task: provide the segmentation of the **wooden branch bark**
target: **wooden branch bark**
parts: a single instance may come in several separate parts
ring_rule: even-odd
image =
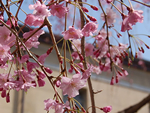
[[[117,113],[134,113],[138,111],[140,109],[146,104],[150,102],[150,93],[148,96],[138,103],[127,108]]]
[[[87,81],[88,81],[88,84],[90,95],[92,107],[92,113],[96,113],[95,104],[94,95],[93,86],[92,88],[91,78],[89,77]],[[84,69],[87,69],[87,63],[85,55],[85,37],[82,37],[81,42],[81,53],[83,57],[84,61],[83,59],[83,63]],[[80,9],[80,13],[81,25],[81,29],[84,27],[85,23],[84,15],[83,14],[81,10]],[[80,1],[80,6],[82,6],[82,0],[78,0]]]

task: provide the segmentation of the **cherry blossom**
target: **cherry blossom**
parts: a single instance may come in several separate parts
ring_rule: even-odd
[[[0,44],[2,45],[6,45],[10,47],[11,46],[15,43],[15,40],[16,38],[7,27],[3,26],[0,26],[0,31],[4,31],[2,32],[0,32],[0,40],[1,38]]]
[[[89,22],[83,27],[82,32],[82,34],[87,37],[91,35],[92,37],[92,33],[96,32],[98,27],[98,25],[93,22]]]
[[[106,10],[107,17],[107,21],[108,25],[112,25],[114,22],[115,24],[116,14],[112,9],[108,8]],[[101,15],[102,20],[106,21],[105,20],[105,17],[103,13]]]
[[[40,30],[37,32],[25,42],[26,47],[29,49],[31,49],[33,47],[38,48],[38,46],[40,43],[38,40],[38,39],[40,35],[44,34],[44,31],[42,30]],[[36,31],[36,29],[35,29],[32,31],[26,32],[23,34],[23,38],[27,39],[32,33]]]
[[[100,109],[102,110],[102,111],[106,113],[110,112],[112,110],[112,106],[107,106]]]
[[[29,5],[29,9],[32,10],[34,10],[33,15],[41,19],[42,20],[44,20],[44,18],[50,16],[51,15],[45,4],[41,4],[40,1],[38,1],[33,5]]]
[[[51,9],[50,12],[53,16],[56,16],[60,18],[64,17],[67,12],[68,12],[68,8],[63,5],[65,4],[55,4],[51,6],[50,9]]]
[[[131,30],[133,25],[134,25],[138,22],[142,23],[143,21],[143,14],[142,16],[143,12],[142,10],[133,10],[129,12],[128,15],[124,15],[123,17],[122,28],[121,26],[121,31],[124,32],[127,30]]]
[[[85,80],[81,79],[82,77],[82,76],[80,73],[78,74],[73,75],[72,79],[66,77],[62,77],[61,82],[60,89],[62,89],[63,93],[63,95],[68,95],[69,98],[77,96],[79,93],[79,91],[78,90],[84,87],[85,87],[85,82],[86,84]]]
[[[78,30],[71,26],[70,26],[68,30],[64,32],[62,32],[62,36],[63,35],[65,40],[72,39],[78,39],[82,38],[83,34],[82,34],[81,30]]]
[[[55,100],[49,99],[45,100],[44,99],[45,109],[47,111],[48,111],[52,109],[56,110],[55,111],[55,113],[63,113],[64,112],[64,108],[69,108],[69,105],[68,100],[65,104],[59,103],[58,104]]]

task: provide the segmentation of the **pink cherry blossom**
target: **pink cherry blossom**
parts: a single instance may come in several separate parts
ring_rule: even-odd
[[[106,10],[107,17],[107,21],[108,25],[112,25],[114,22],[115,24],[116,14],[112,9],[108,8]],[[106,21],[105,20],[105,17],[103,13],[101,15],[102,20]]]
[[[91,70],[92,72],[97,74],[98,76],[101,72],[102,74],[102,72],[99,67],[100,66],[97,66],[91,65]]]
[[[2,45],[6,45],[10,47],[11,46],[15,43],[15,41],[16,37],[12,34],[11,33],[11,32],[8,28],[4,26],[0,26],[0,31],[4,31],[2,32],[0,32],[0,40],[1,38],[0,44]]]
[[[54,108],[54,106],[56,103],[56,101],[51,99],[46,99],[48,100],[44,100],[45,108],[46,111],[50,111],[49,110]]]
[[[30,26],[32,26],[36,23],[34,22],[38,19],[32,14],[27,14],[25,21],[25,25],[26,24]],[[41,25],[41,24],[40,23],[40,25]]]
[[[19,56],[17,59],[17,60],[19,63],[23,63],[27,61],[28,59],[29,61],[29,55],[25,55],[21,57],[21,60]]]
[[[84,87],[85,87],[85,85],[86,81],[82,79],[81,80],[82,76],[80,73],[78,74],[73,75],[72,79],[66,77],[62,77],[61,82],[60,89],[62,89],[63,93],[63,95],[68,95],[69,98],[77,96],[79,93],[79,91],[78,90]]]
[[[145,3],[150,3],[150,0],[141,0]]]
[[[121,26],[121,31],[124,32],[127,30],[131,30],[133,25],[134,25],[138,22],[142,23],[143,21],[143,14],[142,16],[143,12],[142,10],[133,10],[129,12],[128,15],[124,15],[123,17],[122,28]]]
[[[100,109],[102,110],[102,111],[106,113],[110,112],[112,110],[112,106],[107,106]]]
[[[29,49],[31,49],[33,47],[38,48],[38,46],[40,43],[38,40],[39,36],[45,33],[44,32],[43,30],[40,30],[37,32],[25,42],[26,47]],[[32,31],[26,32],[23,34],[23,38],[25,38],[25,39],[29,37],[32,33],[36,31],[36,29],[35,29]]]
[[[53,16],[56,16],[60,18],[64,17],[67,12],[68,12],[68,8],[63,5],[65,4],[55,4],[51,6],[50,9],[51,9],[50,12]]]
[[[95,33],[97,31],[98,25],[96,23],[92,22],[88,22],[83,28],[82,30],[82,34],[87,37],[90,36],[94,35],[91,33]]]
[[[45,54],[42,54],[38,59],[38,61],[42,64],[44,64],[45,60],[48,56],[46,52]]]
[[[81,52],[81,40],[79,39],[76,39],[72,40],[73,45],[72,43],[72,48],[74,51],[78,51]]]
[[[93,51],[94,47],[91,43],[86,43],[85,46],[85,53],[87,57],[93,55]]]
[[[73,27],[70,26],[68,30],[64,32],[62,32],[62,36],[63,35],[65,40],[74,39],[78,39],[82,38],[83,35],[82,34],[81,30],[78,30]]]
[[[26,83],[22,84],[21,89],[25,91],[26,92],[27,92],[27,88],[28,89],[31,87],[35,88],[33,87],[35,87],[33,83],[25,82]]]
[[[22,82],[27,81],[25,82],[30,82],[34,81],[36,76],[35,77],[35,73],[30,73],[26,70],[25,69],[21,69],[19,70],[18,70],[14,72],[15,74],[14,75],[15,77],[19,77],[19,81]]]
[[[33,11],[34,16],[38,17],[39,19],[44,20],[44,18],[50,16],[51,15],[49,10],[48,9],[45,4],[41,4],[40,1],[38,1],[33,5],[29,5],[29,9],[32,10],[34,9],[34,13]]]
[[[58,104],[55,100],[49,99],[45,100],[44,99],[45,109],[47,111],[48,111],[52,109],[56,110],[55,111],[55,113],[63,113],[64,112],[64,108],[69,108],[69,104],[68,100],[65,104],[59,103]]]

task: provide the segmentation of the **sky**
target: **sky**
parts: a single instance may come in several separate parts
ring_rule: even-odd
[[[137,37],[141,39],[148,45],[150,45],[150,38],[148,38],[147,36],[139,35],[136,34],[146,34],[150,35],[150,17],[149,12],[150,14],[150,9],[147,8],[142,6],[143,7],[138,8],[138,10],[142,9],[144,11],[143,16],[144,14],[144,21],[141,25],[141,23],[137,23],[135,27],[134,25],[133,28],[135,30],[131,30],[130,32],[131,34],[135,34],[135,37]],[[34,2],[31,0],[24,0],[23,4],[21,8],[26,11],[27,14],[32,13],[33,13],[33,10],[29,10],[28,6]],[[92,10],[89,10],[89,14],[92,16],[96,16],[98,21],[99,26],[100,25],[103,24],[102,20],[99,19],[101,14],[101,12],[96,12]],[[150,61],[150,50],[149,50],[144,46],[143,46],[145,50],[145,52],[142,56],[143,59],[149,61]],[[119,42],[123,42],[125,43],[129,42],[127,40],[127,33],[120,33],[124,36],[120,39],[119,38]],[[21,10],[19,13],[19,19],[22,21],[24,21],[26,17],[26,13],[25,15]],[[116,21],[117,27],[115,28],[119,31],[121,29],[121,25],[119,21],[117,19]],[[13,5],[10,10],[15,14],[15,13],[17,9],[17,7]],[[88,0],[91,4],[97,6],[98,3],[96,2],[91,1],[93,0]],[[132,42],[133,51],[135,51],[134,46],[134,45]],[[115,42],[112,38],[112,43],[116,43]],[[89,6],[85,5],[85,7],[89,8]],[[4,18],[7,18],[6,13]],[[5,0],[1,0],[4,1],[5,4]],[[92,43],[92,40],[88,40],[91,41]],[[114,34],[113,34],[114,36],[116,35]],[[11,0],[14,1],[16,0]],[[136,5],[135,7],[137,7]]]

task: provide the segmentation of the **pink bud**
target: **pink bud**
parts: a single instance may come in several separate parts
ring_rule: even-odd
[[[91,8],[96,11],[98,11],[98,8],[95,6],[91,5]]]
[[[6,98],[6,102],[9,103],[10,102],[10,98],[9,93],[7,93]]]
[[[142,46],[141,49],[142,53],[144,53],[144,50]]]
[[[83,7],[80,8],[85,12],[89,12],[87,8]]]
[[[113,75],[110,83],[110,85],[114,85],[114,77]]]
[[[118,83],[119,82],[118,77],[116,74],[116,83]]]
[[[84,59],[82,55],[80,54],[79,53],[80,61],[83,61]]]
[[[93,17],[89,15],[86,16],[90,19],[90,20],[94,22],[97,21],[96,18]]]
[[[109,59],[110,57],[110,53],[108,53],[106,54]]]
[[[124,76],[122,75],[124,74],[119,71],[117,71],[120,76]]]
[[[47,73],[51,74],[52,72],[52,70],[46,67],[44,68]]]
[[[1,96],[2,98],[6,97],[6,90],[3,90],[1,94]]]
[[[46,76],[44,73],[38,70],[36,70],[38,74],[39,78],[44,79]]]
[[[48,55],[52,52],[53,48],[54,47],[49,48],[47,51],[47,55]]]
[[[114,0],[106,0],[107,3],[110,3]]]
[[[112,106],[107,106],[100,109],[102,110],[102,111],[106,113],[110,112],[112,110]]]
[[[57,88],[58,87],[62,84],[61,83],[60,80],[57,80],[55,84]]]
[[[148,48],[146,49],[150,49],[150,48],[146,43],[145,46]]]
[[[43,87],[45,85],[45,81],[42,79],[38,78],[38,83],[39,87]]]
[[[74,72],[73,71],[73,69],[71,68],[67,71],[70,73]]]
[[[0,91],[3,91],[3,88],[0,88]]]

